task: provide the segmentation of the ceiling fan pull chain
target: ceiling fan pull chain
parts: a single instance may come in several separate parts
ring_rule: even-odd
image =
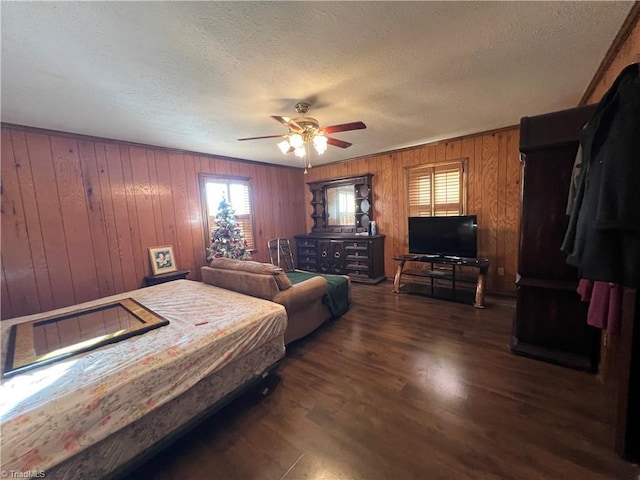
[[[309,173],[308,172],[308,168],[311,168],[310,155],[310,148],[309,141],[307,141],[307,148],[306,150],[307,156],[304,173],[305,174]]]

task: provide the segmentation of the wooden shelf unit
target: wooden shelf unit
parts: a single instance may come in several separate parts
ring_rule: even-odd
[[[600,346],[600,332],[587,324],[588,303],[582,302],[576,290],[579,279],[578,269],[566,263],[566,255],[561,248],[570,218],[566,215],[566,204],[581,130],[594,113],[594,105],[521,118],[520,151],[523,164],[520,235],[518,262],[516,309],[513,326],[511,349],[513,353],[573,368],[594,372],[598,365]]]

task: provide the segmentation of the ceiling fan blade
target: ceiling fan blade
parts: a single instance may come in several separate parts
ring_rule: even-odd
[[[342,148],[347,148],[352,145],[351,143],[336,139],[335,138],[327,137],[327,143],[330,145]]]
[[[284,125],[288,127],[288,128],[296,133],[302,133],[304,130],[300,125],[293,120],[288,117],[280,116],[272,116],[272,119],[273,118]]]
[[[328,134],[345,131],[364,129],[367,127],[363,122],[359,121],[357,122],[353,122],[345,124],[336,125],[324,127],[320,129],[320,133]]]
[[[281,138],[287,136],[284,134],[280,134],[282,135],[276,135],[262,136],[254,137],[242,138],[238,139],[238,141],[255,140],[260,139],[277,138]]]

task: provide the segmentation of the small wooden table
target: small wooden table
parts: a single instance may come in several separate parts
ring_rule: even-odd
[[[483,259],[452,257],[444,257],[432,255],[407,254],[394,257],[397,266],[392,293],[406,292],[466,303],[472,303],[475,308],[484,308],[484,295],[486,276],[489,266],[489,259]],[[456,283],[475,284],[475,296],[472,301],[468,295],[458,289]],[[455,271],[457,267],[471,267],[479,269],[477,275],[461,275]],[[430,270],[405,268],[407,262],[431,263]],[[436,285],[436,280],[447,280],[450,285],[449,289]],[[436,270],[433,265],[450,265],[450,270]],[[401,281],[404,275],[406,283],[401,287]]]
[[[185,279],[190,272],[190,270],[179,270],[177,271],[163,274],[155,275],[148,275],[144,277],[143,283],[143,287],[146,287],[163,283],[181,279]]]

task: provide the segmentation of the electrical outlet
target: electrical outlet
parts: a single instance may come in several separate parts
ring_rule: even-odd
[[[504,267],[498,267],[497,270],[497,275],[500,276],[504,276]]]

